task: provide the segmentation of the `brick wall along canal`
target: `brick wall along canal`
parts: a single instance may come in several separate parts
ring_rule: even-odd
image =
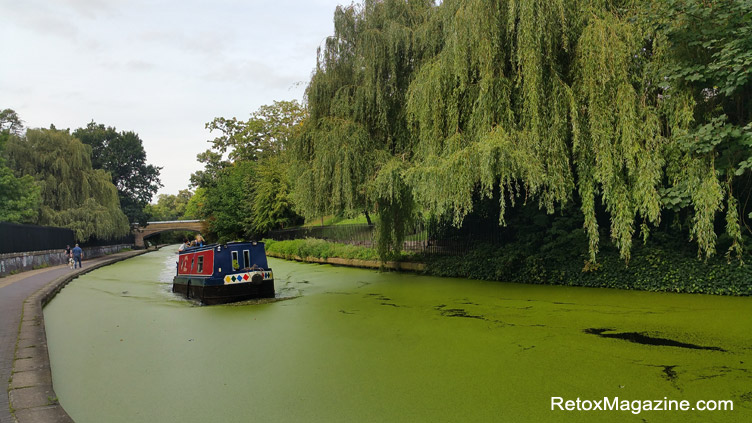
[[[277,290],[286,295],[302,294],[299,298],[267,304],[197,307],[170,294],[175,257],[174,250],[164,249],[92,272],[72,282],[44,309],[54,386],[62,405],[77,422],[258,422],[619,421],[750,421],[752,414],[752,299],[496,283],[431,277],[269,260],[275,271]],[[551,397],[594,399],[617,396],[621,399],[734,400],[734,411],[718,412],[580,412],[551,411]]]

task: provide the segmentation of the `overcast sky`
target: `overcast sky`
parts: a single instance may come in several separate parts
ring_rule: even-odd
[[[316,50],[333,31],[333,14],[337,4],[350,4],[350,0],[217,0],[209,1],[187,0],[0,0],[0,35],[3,45],[0,57],[0,109],[13,108],[29,128],[56,126],[60,129],[84,127],[90,121],[138,133],[144,143],[149,163],[162,167],[161,179],[164,186],[158,193],[175,194],[189,185],[189,174],[201,168],[195,156],[209,147],[207,140],[215,136],[204,129],[204,124],[219,116],[245,119],[260,106],[278,100],[301,100],[316,60]]]

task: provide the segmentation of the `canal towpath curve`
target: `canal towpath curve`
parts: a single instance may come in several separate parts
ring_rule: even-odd
[[[61,289],[69,282],[80,275],[101,267],[145,253],[148,250],[137,250],[117,253],[84,261],[82,269],[71,269],[66,265],[62,265],[34,270],[0,278],[0,380],[9,382],[6,395],[0,395],[0,423],[60,423],[73,421],[59,404],[53,389],[42,308]]]

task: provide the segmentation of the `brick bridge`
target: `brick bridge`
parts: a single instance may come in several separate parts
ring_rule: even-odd
[[[135,246],[138,248],[145,248],[145,244],[144,239],[162,232],[173,231],[191,231],[199,233],[203,232],[206,233],[206,222],[201,220],[184,220],[180,221],[165,221],[147,222],[147,226],[141,227],[137,226],[132,229],[135,237]]]

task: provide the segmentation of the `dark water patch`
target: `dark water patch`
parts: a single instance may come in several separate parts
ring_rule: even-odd
[[[481,315],[476,315],[468,313],[467,310],[460,308],[445,308],[446,306],[444,303],[433,308],[439,311],[442,316],[447,317],[456,317],[469,318],[487,321],[492,321],[486,317]],[[503,324],[502,322],[496,321],[492,322]]]
[[[352,315],[356,314],[356,313],[340,309],[339,312],[345,314]]]
[[[699,375],[695,380],[703,380],[712,379],[717,377],[721,377],[736,372],[745,373],[749,373],[749,370],[745,368],[731,368],[727,366],[715,366],[708,369],[707,373]]]
[[[392,299],[381,294],[375,293],[368,293],[370,294],[365,294],[365,297],[370,297],[383,302],[389,301],[393,300]]]
[[[678,366],[675,365],[666,365],[662,366],[664,378],[665,378],[672,383],[676,381],[677,377],[677,373],[673,369]]]
[[[299,296],[302,291],[296,288],[292,287],[284,287],[277,290],[277,296],[281,297],[298,296]],[[295,292],[298,294],[287,294],[291,292]]]
[[[727,352],[726,350],[719,347],[709,346],[702,346],[694,344],[681,342],[669,339],[649,336],[642,333],[632,332],[610,333],[604,333],[614,331],[610,328],[589,328],[582,331],[589,334],[597,335],[601,337],[608,338],[620,339],[635,343],[646,345],[661,346],[666,346],[691,349]]]
[[[397,308],[401,307],[398,305],[393,303],[381,302],[380,304],[382,305],[395,307]]]
[[[361,288],[365,286],[373,284],[371,282],[359,281],[357,281],[358,287],[359,288]]]
[[[576,305],[575,303],[561,302],[552,302],[552,304],[561,305]]]
[[[532,345],[528,347],[525,347],[519,344],[518,343],[518,347],[520,347],[522,351],[526,351],[535,348],[535,345]]]
[[[454,317],[469,318],[483,320],[489,320],[483,316],[477,315],[469,314],[466,310],[457,308],[450,309],[442,309],[440,312],[441,315],[445,317]]]
[[[742,402],[752,402],[752,391],[751,391],[740,395],[739,398]]]
[[[355,293],[350,292],[332,291],[326,291],[325,294],[345,295],[351,295]]]

